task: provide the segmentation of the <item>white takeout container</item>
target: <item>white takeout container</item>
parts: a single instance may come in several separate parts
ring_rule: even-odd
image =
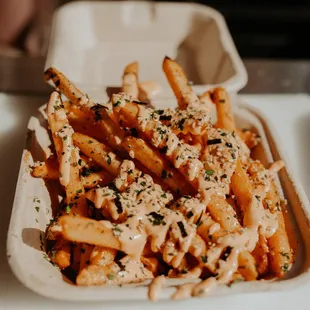
[[[76,301],[114,301],[147,300],[147,283],[124,285],[122,287],[105,285],[106,286],[79,287],[68,282],[56,268],[44,258],[44,254],[41,249],[41,240],[44,236],[45,229],[51,218],[52,206],[58,199],[55,185],[47,185],[44,180],[31,177],[29,171],[29,165],[38,160],[43,160],[43,152],[50,146],[50,140],[46,130],[47,126],[46,119],[39,113],[30,119],[26,143],[22,158],[8,235],[7,251],[8,261],[16,277],[28,288],[42,295],[56,299]],[[276,160],[283,159],[287,167],[279,172],[279,193],[288,200],[288,207],[285,216],[291,242],[296,251],[296,261],[291,271],[289,271],[285,279],[272,281],[266,280],[240,283],[236,283],[229,287],[223,285],[218,287],[211,295],[226,295],[249,292],[272,291],[296,287],[310,280],[309,270],[310,266],[310,244],[309,203],[301,187],[294,178],[289,164],[284,157],[277,141],[271,133],[269,125],[259,113],[250,111],[246,106],[235,105],[234,110],[238,128],[253,127],[262,138],[262,143],[254,153],[254,157],[261,160],[266,165]],[[166,287],[161,291],[160,299],[166,299],[170,297],[175,289],[174,286],[191,280],[169,279]]]
[[[195,84],[195,90],[198,94],[218,84],[228,89],[230,93],[237,93],[247,82],[247,74],[232,41],[223,17],[216,10],[197,4],[182,4],[124,1],[126,2],[78,2],[65,5],[55,15],[46,67],[53,65],[64,73],[84,91],[88,92],[95,100],[106,101],[105,87],[120,86],[122,73],[126,63],[139,60],[141,80],[156,80],[164,87],[161,97],[154,99],[155,107],[172,106],[174,98],[163,75],[161,62],[166,55],[178,60]],[[42,251],[40,238],[51,218],[51,206],[59,200],[55,191],[49,192],[50,187],[41,179],[32,178],[29,173],[29,165],[35,161],[44,159],[43,154],[48,148],[50,144],[46,121],[40,112],[29,120],[26,143],[22,158],[8,235],[7,250],[9,264],[17,278],[27,287],[42,295],[57,299],[76,301],[122,301],[147,299],[147,283],[119,286],[77,287],[66,281],[59,271],[46,260]],[[234,109],[238,128],[253,126],[262,139],[262,144],[255,152],[255,156],[266,164],[282,158],[287,165],[279,174],[279,191],[288,201],[287,224],[291,229],[289,235],[297,248],[296,261],[293,268],[283,280],[236,283],[229,287],[224,285],[217,288],[212,295],[220,295],[278,290],[297,286],[309,281],[310,255],[310,244],[309,203],[301,187],[294,178],[289,164],[283,155],[278,140],[265,117],[247,107],[235,105]],[[174,285],[183,284],[185,280],[170,279],[161,294],[160,299],[168,298],[174,290]]]
[[[121,77],[125,66],[129,63],[135,61],[139,61],[139,77],[141,81],[154,80],[160,84],[163,90],[160,97],[173,98],[170,88],[162,71],[162,62],[165,56],[175,59],[182,65],[190,81],[194,83],[196,92],[200,94],[209,88],[219,84],[226,88],[231,93],[236,93],[247,84],[247,73],[236,49],[223,16],[218,11],[203,5],[191,3],[157,3],[153,1],[112,1],[94,2],[88,1],[70,3],[60,8],[54,15],[52,30],[45,69],[53,65],[63,72],[74,83],[90,95],[94,100],[105,100],[105,87],[121,86]]]

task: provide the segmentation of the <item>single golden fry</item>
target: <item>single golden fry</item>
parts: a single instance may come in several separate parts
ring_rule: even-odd
[[[236,197],[239,206],[244,214],[245,211],[252,201],[253,190],[247,174],[245,170],[243,169],[242,164],[240,160],[237,160],[235,171],[231,179],[231,188]]]
[[[168,57],[165,57],[163,64],[163,70],[174,93],[178,101],[179,109],[185,109],[189,106],[198,106],[200,102],[197,96],[192,89],[189,83],[183,70],[179,64],[172,60]]]
[[[84,195],[84,188],[79,175],[79,167],[77,161],[77,151],[73,148],[72,139],[72,134],[73,130],[70,126],[63,107],[58,92],[53,92],[47,107],[47,113],[49,125],[51,129],[58,160],[60,163],[60,183],[65,186],[66,194],[66,201],[71,210],[70,213],[77,215],[87,215],[86,201]]]
[[[127,66],[126,67],[124,71],[122,85],[122,92],[123,92],[134,98],[138,98],[139,93],[138,82],[138,64],[139,63],[136,62],[132,63]]]
[[[231,188],[236,197],[238,204],[241,209],[243,216],[245,215],[252,202],[253,196],[253,189],[246,171],[243,168],[240,160],[237,160],[237,164],[236,167],[235,172],[231,179]],[[268,262],[267,258],[268,252],[268,248],[266,238],[259,236],[259,242],[254,250],[253,254],[255,258],[258,269],[259,274],[265,274],[268,269]],[[244,223],[245,225],[248,223]]]
[[[78,105],[80,100],[84,97],[84,94],[74,85],[68,80],[64,74],[55,68],[51,67],[45,71],[44,75],[45,81],[47,81],[52,80],[55,85],[55,87],[59,90],[73,103]]]
[[[102,222],[82,217],[75,217],[64,215],[59,218],[58,222],[61,228],[61,233],[66,240],[79,243],[86,243],[103,247],[106,247],[118,250],[120,250],[120,242],[113,233],[113,229],[107,226]]]
[[[281,278],[285,276],[292,266],[294,259],[294,254],[291,248],[285,225],[284,217],[281,209],[281,205],[277,193],[276,188],[273,182],[270,190],[265,197],[272,202],[270,206],[271,212],[276,213],[278,222],[278,228],[276,232],[268,239],[269,253],[269,257],[271,269],[272,273]]]
[[[216,106],[217,116],[217,121],[216,125],[217,127],[225,129],[232,132],[236,131],[236,127],[232,111],[229,97],[225,89],[219,87],[219,88],[214,89],[211,94],[211,97]]]
[[[99,142],[93,138],[89,136],[79,133],[73,133],[73,141],[76,146],[80,149],[80,151],[88,157],[93,159],[96,163],[111,173],[112,175],[117,176],[121,164],[121,160],[119,159],[113,154],[111,149],[102,143]]]

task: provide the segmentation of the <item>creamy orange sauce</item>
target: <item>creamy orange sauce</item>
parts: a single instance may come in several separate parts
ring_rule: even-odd
[[[186,299],[191,297],[192,296],[192,292],[194,288],[197,285],[194,283],[188,283],[183,285],[182,285],[178,287],[176,291],[171,297],[174,300]]]
[[[101,222],[113,231],[114,235],[120,242],[122,250],[126,253],[139,258],[148,237],[153,252],[159,252],[166,241],[167,237],[171,242],[172,246],[166,258],[173,266],[177,267],[188,250],[192,240],[196,232],[196,226],[187,222],[182,214],[164,207],[167,203],[173,199],[172,195],[163,191],[160,186],[154,183],[151,177],[147,175],[143,175],[130,184],[124,192],[118,193],[107,187],[95,189],[95,199],[94,203],[97,208],[107,208],[112,218],[117,219],[120,215],[124,216],[128,219],[123,223],[115,225],[106,220]],[[120,173],[117,181],[119,184],[128,182],[128,173],[134,169],[134,163],[125,160],[120,169]],[[174,247],[178,244],[178,248]],[[118,201],[116,204],[116,197]]]
[[[200,277],[203,265],[216,275],[198,283],[190,283],[179,287],[172,297],[174,299],[208,294],[219,284],[231,282],[238,267],[238,255],[245,250],[252,253],[261,235],[269,239],[278,228],[277,217],[262,205],[270,188],[270,178],[282,168],[282,163],[276,163],[267,170],[261,168],[249,159],[250,152],[247,146],[235,134],[209,126],[210,122],[207,108],[200,109],[195,107],[196,99],[188,92],[188,99],[194,104],[186,110],[181,110],[169,117],[169,111],[154,110],[138,104],[139,111],[137,121],[139,130],[147,133],[152,144],[156,147],[165,150],[165,154],[177,169],[186,172],[187,180],[198,182],[198,193],[196,197],[183,196],[173,203],[173,196],[166,192],[147,175],[143,174],[133,180],[130,176],[135,167],[133,161],[125,160],[120,168],[118,177],[114,180],[115,188],[109,187],[95,189],[94,205],[99,209],[105,209],[111,218],[121,223],[113,224],[108,221],[102,221],[103,225],[109,228],[113,233],[113,237],[119,241],[120,247],[134,262],[138,261],[148,241],[153,253],[160,252],[164,261],[175,269],[174,276],[193,278]],[[244,212],[243,227],[232,233],[226,232],[212,239],[221,228],[219,223],[212,224],[209,228],[208,234],[211,241],[203,248],[194,243],[198,222],[205,213],[212,196],[221,196],[224,200],[229,193],[231,178],[236,169],[237,159],[246,164],[249,171],[251,186],[253,187],[252,200]],[[180,140],[176,133],[184,132],[199,135],[206,134],[206,147],[202,157],[199,149]],[[199,260],[199,266],[183,274],[181,273],[183,257],[191,250]],[[164,277],[160,276],[154,279],[149,289],[149,295],[152,300],[156,300],[160,289],[164,284]],[[122,106],[131,100],[131,96],[121,93],[112,97],[112,106]],[[130,279],[135,271],[135,265],[126,267]],[[128,87],[133,81],[128,78]]]
[[[201,282],[193,287],[191,292],[191,296],[200,296],[209,294],[213,289],[217,286],[218,282],[214,277],[211,277]],[[181,295],[180,297],[182,297]]]
[[[123,208],[122,212],[128,219],[122,224],[114,224],[106,222],[114,232],[114,236],[120,241],[122,251],[137,259],[141,254],[148,238],[153,252],[163,251],[163,259],[173,267],[177,268],[188,251],[196,232],[196,226],[186,221],[183,215],[188,210],[192,211],[196,205],[204,212],[204,208],[199,199],[183,197],[179,202],[180,206],[171,210],[163,207],[174,198],[170,194],[164,193],[159,185],[154,184],[150,176],[146,175],[137,178],[135,182],[131,183],[125,192],[118,194]],[[217,274],[216,278],[212,277],[198,284],[181,286],[172,298],[178,298],[189,295],[193,296],[207,294],[219,283],[229,283],[238,267],[238,254],[245,250],[252,251],[258,240],[259,233],[263,230],[267,237],[274,233],[276,225],[269,217],[265,219],[266,212],[260,202],[255,200],[249,208],[248,213],[245,217],[245,227],[234,233],[231,233],[219,238],[207,251],[206,255],[207,259],[206,266]],[[106,192],[110,194],[104,197],[113,197],[107,189],[96,189],[96,199],[98,208],[105,200],[99,195]],[[127,183],[126,174],[129,168],[134,168],[130,161],[125,161],[120,180]],[[211,236],[221,228],[217,223],[211,226],[208,232]],[[220,259],[223,252],[228,247],[233,248],[225,260]],[[189,273],[186,277],[199,277],[199,269]],[[180,229],[180,222],[186,233]],[[180,212],[176,211],[179,207]]]
[[[154,146],[162,148],[165,147],[166,149],[166,155],[171,157],[176,168],[180,168],[181,166],[185,166],[188,173],[188,178],[191,180],[195,179],[202,166],[201,162],[198,159],[199,153],[196,148],[190,145],[185,143],[181,143],[179,139],[176,134],[174,134],[170,128],[162,124],[158,119],[159,117],[153,110],[140,105],[139,108],[138,122],[138,126],[140,130],[145,131],[148,124],[148,130],[152,135],[152,139],[151,141]]]
[[[221,256],[223,249],[228,245],[224,246],[225,242],[223,242],[220,246],[214,247],[209,250],[207,254],[208,262],[208,267],[218,275],[215,277],[211,277],[196,284],[196,283],[185,284],[178,287],[176,292],[172,295],[172,299],[181,299],[188,298],[192,296],[202,296],[210,294],[217,285],[222,283],[225,284],[229,283],[232,279],[233,275],[238,269],[238,257],[240,252],[240,248],[236,247],[232,244],[232,248],[231,253],[227,256],[226,260],[219,259],[220,255]],[[218,262],[218,268],[215,268],[215,262]]]
[[[171,122],[171,129],[177,134],[181,132],[184,134],[191,133],[194,135],[200,135],[211,125],[210,120],[210,114],[208,108],[207,110],[204,106],[200,106],[195,108],[189,107],[185,110],[176,109],[171,113],[166,113],[172,115]]]
[[[278,160],[280,161],[277,161],[272,164],[268,170],[270,175],[273,176],[277,174],[285,165],[283,161],[282,160]]]
[[[186,196],[182,196],[178,201],[173,204],[171,208],[182,213],[187,219],[188,223],[196,223],[200,216],[205,212],[206,208],[206,204],[196,197]]]
[[[149,132],[152,136],[152,144],[159,148],[166,148],[166,154],[171,159],[176,168],[182,167],[188,174],[188,180],[197,179],[199,187],[198,202],[191,198],[187,204],[180,200],[178,209],[184,214],[189,206],[202,204],[207,205],[213,194],[224,197],[229,193],[231,178],[235,170],[238,157],[243,162],[249,158],[250,152],[247,146],[235,134],[220,129],[212,128],[207,129],[208,137],[206,155],[200,162],[199,157],[199,151],[192,146],[182,142],[171,129],[160,122],[160,116],[162,112],[155,113],[155,111],[139,105],[138,126],[140,130]],[[253,251],[261,233],[268,238],[276,231],[277,227],[276,217],[272,215],[270,211],[264,209],[262,202],[269,187],[270,181],[265,184],[263,180],[263,176],[259,174],[256,178],[262,184],[256,184],[252,202],[245,212],[244,221],[245,227],[234,233],[228,234],[218,239],[207,251],[206,255],[207,259],[206,266],[217,274],[217,277],[212,277],[196,285],[185,285],[176,292],[173,298],[179,298],[183,296],[204,294],[209,292],[219,283],[227,283],[231,281],[234,273],[238,267],[238,256],[241,251]],[[188,248],[184,247],[184,253],[176,251],[174,241],[168,240],[165,244],[164,253],[170,253],[171,257],[167,258],[167,262],[174,267],[179,265]],[[151,247],[154,252],[158,250],[158,245],[164,242],[163,236],[169,232],[164,229],[156,231],[156,239],[161,241],[156,245],[152,239]],[[170,234],[175,233],[174,237],[180,239],[180,230],[176,229],[172,222]],[[220,224],[215,224],[210,227],[209,235],[212,235],[220,229]],[[228,247],[233,248],[225,260],[220,259],[223,252]],[[192,132],[199,133],[199,122],[197,127],[188,125]],[[189,111],[179,113],[178,117],[182,119]],[[200,111],[196,115],[208,117]],[[192,211],[194,207],[190,207],[193,216],[198,214]],[[275,166],[270,171],[276,170],[279,166]],[[201,212],[205,212],[204,207],[200,207]],[[176,124],[181,121],[176,117]],[[172,209],[177,210],[176,203]],[[196,120],[192,115],[194,125]],[[186,123],[186,118],[182,124],[182,126]],[[157,235],[161,231],[165,234]],[[205,124],[206,119],[202,122]]]
[[[124,160],[121,165],[120,168],[118,177],[114,180],[114,182],[117,188],[119,189],[123,186],[127,187],[128,185],[128,181],[127,183],[128,177],[128,171],[134,171],[135,167],[134,163],[133,162],[128,160]],[[109,153],[109,155],[111,159],[111,162],[115,157],[115,155],[113,153]]]
[[[152,301],[156,301],[158,300],[158,296],[159,294],[166,282],[166,277],[161,275],[153,279],[149,287],[149,290],[148,295],[150,300]]]
[[[199,278],[202,272],[202,271],[201,267],[197,266],[198,267],[195,267],[185,273],[179,273],[177,276],[177,278],[195,279]]]

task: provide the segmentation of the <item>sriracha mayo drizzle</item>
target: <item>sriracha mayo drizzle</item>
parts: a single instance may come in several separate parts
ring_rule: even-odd
[[[165,276],[161,275],[153,279],[152,283],[150,284],[149,291],[148,295],[150,300],[153,301],[157,301],[158,297],[159,294],[166,282],[166,280]]]
[[[200,135],[211,125],[210,120],[210,115],[209,111],[206,107],[201,105],[201,106],[195,108],[193,107],[189,107],[185,110],[176,109],[173,114],[171,121],[171,128],[176,134],[181,132],[184,134],[191,133],[194,135]],[[162,117],[163,119],[166,117]]]
[[[158,119],[158,114],[156,114],[154,110],[145,107],[139,104],[138,127],[141,131],[149,130],[147,131],[152,135],[151,139],[151,143],[155,146],[159,148],[164,149],[166,155],[171,157],[175,167],[178,168],[183,167],[183,166],[187,168],[189,180],[194,180],[197,176],[202,167],[202,163],[198,160],[199,153],[195,147],[180,141],[176,134],[174,134],[170,128],[161,123]]]
[[[271,177],[277,174],[284,166],[285,165],[283,161],[281,160],[278,161],[273,163],[268,170],[269,170],[269,173]]]
[[[231,233],[217,239],[215,244],[207,250],[206,256],[208,261],[204,264],[218,276],[212,277],[198,284],[187,284],[180,286],[172,297],[174,299],[179,299],[191,296],[204,295],[208,293],[220,283],[229,283],[232,279],[233,274],[237,271],[238,265],[238,257],[241,252],[246,251],[252,252],[257,244],[260,234],[269,239],[274,234],[278,227],[277,217],[268,210],[263,207],[262,201],[265,197],[270,185],[270,177],[265,169],[260,168],[253,171],[257,173],[252,172],[252,181],[254,188],[252,202],[245,212],[244,219],[245,228],[241,228],[238,232]],[[221,228],[217,222],[209,228],[208,234],[212,236]],[[227,256],[226,261],[220,258],[223,252],[228,247],[232,248],[231,253]]]
[[[158,214],[157,219],[159,225],[153,226],[143,220],[148,211],[140,211],[142,227],[150,239],[152,251],[156,252],[162,249],[163,259],[174,268],[178,267],[191,244],[196,233],[195,220],[205,213],[205,209],[213,195],[222,197],[226,199],[225,195],[229,194],[229,186],[239,158],[242,163],[246,163],[249,159],[250,152],[248,148],[235,133],[211,127],[208,120],[208,115],[201,110],[193,108],[177,112],[175,118],[169,111],[153,110],[142,105],[138,105],[139,112],[138,114],[137,129],[146,132],[154,146],[164,151],[176,168],[180,168],[187,172],[187,176],[190,181],[198,181],[198,197],[182,197],[170,207],[175,213],[170,213],[162,206],[157,209],[149,209]],[[231,282],[238,267],[238,258],[240,253],[244,251],[252,252],[257,244],[260,235],[270,238],[278,228],[277,217],[268,210],[264,209],[263,202],[270,187],[270,177],[283,166],[278,164],[273,166],[269,170],[256,169],[255,164],[250,171],[250,178],[253,189],[251,201],[244,212],[244,227],[232,232],[221,235],[213,240],[207,249],[202,263],[217,275],[197,284],[186,284],[178,288],[177,292],[171,297],[175,299],[207,294],[218,284]],[[206,132],[207,140],[204,155],[200,158],[200,152],[194,147],[181,141],[175,133],[184,131],[186,126],[188,132],[202,134]],[[208,234],[212,237],[222,228],[217,222],[209,228]],[[120,106],[125,105],[129,99],[119,94]],[[169,230],[165,227],[161,227],[163,221],[168,224]],[[179,227],[185,227],[186,235]],[[223,255],[229,249],[224,259]],[[152,282],[156,286],[157,280]],[[183,225],[177,225],[180,221]],[[187,118],[192,120],[187,122]]]
[[[123,192],[107,187],[95,189],[95,197],[94,201],[96,208],[106,208],[110,213],[111,217],[116,219],[122,215],[127,219],[122,223],[118,224],[114,227],[109,221],[103,221],[106,225],[110,225],[114,233],[115,237],[119,239],[122,249],[125,253],[139,257],[146,242],[146,238],[149,238],[151,246],[153,252],[158,252],[165,245],[166,239],[173,245],[167,255],[163,260],[169,260],[173,266],[177,267],[184,256],[188,251],[193,238],[196,233],[196,225],[188,223],[181,213],[165,208],[166,204],[173,199],[172,195],[163,191],[161,187],[153,182],[152,178],[148,175],[144,175],[139,177],[132,183]],[[120,174],[116,181],[121,180],[126,183],[128,177],[134,168],[134,163],[125,160],[120,169]]]

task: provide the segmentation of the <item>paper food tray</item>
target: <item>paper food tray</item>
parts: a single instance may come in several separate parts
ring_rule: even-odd
[[[46,121],[38,111],[38,114],[30,119],[25,149],[23,153],[9,230],[8,235],[8,261],[16,277],[27,287],[40,294],[51,298],[75,301],[114,301],[147,300],[147,282],[139,284],[125,285],[121,287],[105,285],[106,286],[79,287],[69,283],[56,268],[45,259],[40,247],[45,229],[51,218],[51,205],[55,197],[51,196],[44,180],[30,177],[29,164],[37,160],[42,160],[42,151],[50,145],[50,140],[46,130],[47,126]],[[266,164],[282,158],[286,164],[286,168],[279,173],[279,191],[288,201],[288,208],[285,216],[292,244],[296,252],[296,262],[287,275],[285,279],[272,281],[257,281],[232,284],[231,288],[224,285],[217,288],[211,296],[218,295],[227,295],[250,292],[271,291],[295,287],[302,284],[310,279],[309,269],[310,265],[310,244],[309,203],[301,187],[292,175],[290,165],[283,156],[277,140],[271,133],[269,125],[261,115],[250,111],[246,108],[236,106],[234,111],[238,128],[253,127],[262,138],[262,142],[253,155]],[[175,289],[174,285],[185,283],[184,279],[171,279],[167,281],[167,287],[163,289],[160,298],[164,299],[169,298]],[[39,212],[35,207],[39,205]]]
[[[190,81],[194,83],[196,92],[201,93],[209,88],[219,84],[226,88],[231,94],[237,92],[244,87],[247,82],[247,73],[236,49],[223,16],[218,11],[203,5],[191,3],[157,3],[153,1],[118,1],[88,2],[79,1],[62,6],[54,15],[51,38],[45,67],[54,66],[60,70],[85,91],[95,100],[105,100],[105,88],[120,85],[123,69],[129,62],[139,61],[139,77],[141,81],[150,80],[156,80],[162,87],[162,97],[173,98],[172,94],[162,70],[162,60],[166,56],[176,59],[183,67]]]

